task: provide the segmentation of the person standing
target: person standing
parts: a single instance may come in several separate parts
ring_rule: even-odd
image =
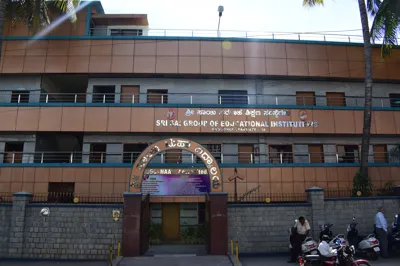
[[[297,257],[301,252],[301,245],[302,243],[306,238],[309,234],[311,228],[308,221],[302,216],[298,218],[298,220],[294,227],[294,229],[297,231],[293,232],[291,242],[294,244],[291,250],[291,257],[289,261],[287,262],[291,263],[297,261]]]
[[[381,256],[385,258],[389,257],[388,256],[388,226],[387,221],[384,215],[384,208],[380,207],[377,214],[376,215],[375,219],[376,231],[377,237],[380,243],[380,248]]]

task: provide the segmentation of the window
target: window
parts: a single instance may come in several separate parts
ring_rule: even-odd
[[[12,91],[11,99],[11,103],[28,103],[29,101],[29,91],[26,91],[18,90],[16,91]]]
[[[314,106],[316,105],[315,100],[315,92],[296,92],[296,105],[303,106]]]
[[[206,148],[214,157],[218,163],[219,163],[223,162],[221,161],[222,155],[221,157],[222,151],[222,145],[220,144],[203,144],[202,146]],[[197,155],[196,158],[196,163],[201,165],[202,161]]]
[[[22,163],[23,151],[24,143],[22,142],[6,142],[5,145],[4,159],[4,163]]]
[[[391,93],[390,95],[389,93],[390,102],[390,106],[393,107],[399,108],[400,106],[400,94]]]
[[[165,152],[165,163],[173,164],[177,164],[182,163],[182,150],[168,150],[166,151]]]
[[[327,92],[326,94],[327,106],[346,106],[346,104],[345,93],[337,92]]]
[[[93,97],[92,102],[95,103],[114,103],[115,101],[115,86],[101,86],[95,85],[97,86],[93,86]]]
[[[389,159],[388,156],[387,145],[373,145],[373,154],[374,162],[379,163],[388,163]]]
[[[124,144],[123,147],[123,163],[134,163],[139,156],[148,146],[148,144],[143,143],[136,143],[134,144]]]
[[[149,90],[151,89],[147,90],[147,103],[155,104],[160,103],[164,104],[168,103],[168,90]]]
[[[254,145],[252,144],[239,144],[238,147],[238,159],[239,163],[246,163],[244,164],[254,163]]]
[[[324,163],[324,158],[323,145],[308,145],[309,159],[311,164],[312,163]]]
[[[292,145],[269,145],[269,162],[277,164],[282,163],[293,163],[293,154]]]
[[[67,203],[73,203],[75,183],[73,182],[49,182],[48,186],[48,190],[49,194],[48,197],[48,202]]]
[[[111,29],[110,31],[110,35],[113,36],[142,36],[143,34],[143,30],[141,29]]]
[[[92,163],[105,163],[106,161],[106,152],[107,144],[103,143],[97,143],[95,144],[91,144],[90,147],[90,155],[89,162]]]
[[[127,86],[123,85],[125,86],[121,86],[121,95],[120,102],[123,103],[139,103],[140,101],[140,87],[139,85],[131,86]]]
[[[337,148],[337,153],[338,163],[358,163],[359,161],[359,149],[358,145],[338,145]]]
[[[219,90],[218,93],[218,102],[223,105],[226,104],[248,104],[248,95],[247,90]]]

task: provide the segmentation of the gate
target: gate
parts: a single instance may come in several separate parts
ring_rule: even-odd
[[[141,208],[141,224],[140,241],[141,245],[140,246],[140,252],[142,256],[149,248],[150,234],[150,195],[148,194],[142,199]]]
[[[206,193],[205,196],[205,246],[207,253],[210,253],[210,243],[211,225],[211,216],[210,211],[211,199],[208,193]]]

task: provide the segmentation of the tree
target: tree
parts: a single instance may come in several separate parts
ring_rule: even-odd
[[[77,19],[75,9],[80,4],[80,0],[10,0],[0,0],[0,58],[1,56],[4,30],[4,26],[6,18],[10,20],[14,25],[16,21],[23,21],[28,28],[34,31],[44,28],[50,25],[51,21],[51,16],[49,8],[55,8],[60,11],[68,13],[71,22],[75,23]]]
[[[371,123],[372,109],[372,94],[373,90],[372,69],[372,51],[371,40],[383,39],[382,52],[383,57],[389,50],[389,54],[393,44],[397,44],[397,27],[399,24],[398,16],[396,17],[392,11],[395,5],[389,3],[397,0],[367,0],[367,6],[365,0],[358,0],[359,9],[361,21],[364,46],[365,76],[365,98],[363,124],[363,128],[361,150],[361,157],[359,175],[363,178],[368,179],[368,161]],[[324,0],[303,0],[303,6],[311,6],[311,7],[324,4]],[[372,32],[369,31],[368,17],[368,11],[373,18]]]

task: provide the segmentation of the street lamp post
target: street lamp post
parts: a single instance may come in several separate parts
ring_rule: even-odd
[[[224,11],[224,7],[223,6],[219,6],[218,9],[219,16],[218,27],[217,31],[218,37],[220,37],[220,33],[219,29],[220,27],[220,23],[223,11]]]

